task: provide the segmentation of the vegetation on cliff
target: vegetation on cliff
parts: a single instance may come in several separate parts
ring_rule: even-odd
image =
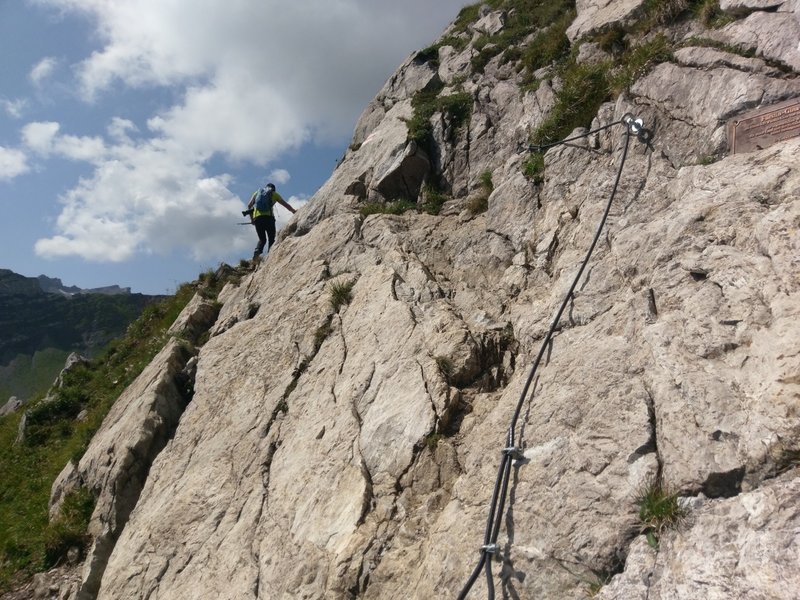
[[[99,352],[109,341],[123,333],[128,325],[157,297],[140,294],[119,294],[79,293],[69,297],[55,293],[44,292],[36,278],[28,278],[6,270],[0,270],[0,401],[14,395],[26,399],[44,392],[63,365],[66,357],[71,351],[91,356]]]
[[[48,503],[52,483],[68,461],[80,459],[93,435],[116,400],[165,345],[169,327],[196,292],[213,300],[226,282],[236,278],[251,267],[246,264],[237,270],[228,268],[206,272],[195,282],[181,285],[175,294],[148,305],[122,336],[111,341],[99,355],[86,364],[77,365],[64,373],[62,386],[51,391],[49,398],[33,401],[25,414],[17,413],[0,418],[0,589],[4,589],[17,577],[48,568],[64,560],[68,549],[81,546],[92,505],[92,498],[83,492],[69,498],[59,519],[48,523]],[[24,439],[21,443],[15,442],[23,415],[26,421]]]

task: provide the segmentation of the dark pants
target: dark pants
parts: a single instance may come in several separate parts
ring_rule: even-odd
[[[259,241],[254,251],[254,257],[260,256],[262,254],[264,247],[268,242],[267,250],[269,251],[274,242],[276,233],[276,224],[274,216],[268,216],[262,215],[254,219],[254,223]]]

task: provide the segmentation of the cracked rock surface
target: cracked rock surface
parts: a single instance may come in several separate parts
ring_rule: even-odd
[[[476,563],[506,430],[535,355],[591,241],[615,182],[626,134],[620,125],[546,152],[544,182],[535,184],[521,174],[527,156],[517,150],[553,107],[560,82],[544,79],[536,90],[521,90],[518,77],[494,58],[482,76],[466,77],[471,50],[444,45],[437,68],[410,57],[363,113],[343,161],[252,274],[219,294],[220,316],[203,320],[211,335],[198,354],[193,396],[147,471],[136,501],[110,543],[100,581],[83,598],[219,599],[296,598],[456,598]],[[749,109],[800,94],[790,55],[779,69],[770,57],[743,57],[718,48],[687,46],[634,83],[629,93],[601,106],[593,125],[606,125],[634,112],[656,131],[649,147],[632,138],[605,231],[568,305],[519,419],[523,458],[514,463],[493,572],[502,598],[579,599],[604,582],[597,598],[787,598],[800,587],[797,465],[800,431],[800,138],[751,153],[726,156],[725,119]],[[413,93],[457,81],[473,100],[471,117],[457,130],[437,113],[430,124],[438,147],[429,166],[448,181],[448,198],[439,214],[360,215],[358,206],[378,192],[387,170],[402,180]],[[679,528],[662,533],[657,550],[646,543],[636,498],[657,478],[691,508]],[[627,1],[618,15],[605,0],[581,2],[570,36],[631,17],[643,3]],[[467,207],[488,171],[493,183],[487,211],[475,215]],[[730,26],[750,27],[763,2],[727,3],[749,14]],[[334,288],[349,287],[350,302],[332,302]],[[483,26],[501,30],[505,21],[487,14]],[[482,578],[469,598],[488,597]]]

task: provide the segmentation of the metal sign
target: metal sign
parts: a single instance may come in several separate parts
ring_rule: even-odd
[[[800,99],[799,97],[740,115],[728,121],[728,132],[729,150],[731,154],[744,153],[768,147],[778,142],[800,136]]]

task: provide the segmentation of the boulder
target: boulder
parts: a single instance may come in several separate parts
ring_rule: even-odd
[[[408,143],[401,153],[390,159],[391,163],[379,170],[372,182],[372,188],[378,192],[382,197],[389,200],[404,199],[415,202],[419,195],[422,184],[430,170],[430,163],[426,153],[413,141]]]
[[[0,409],[0,417],[4,417],[17,411],[23,404],[16,396],[11,396],[7,402]]]

